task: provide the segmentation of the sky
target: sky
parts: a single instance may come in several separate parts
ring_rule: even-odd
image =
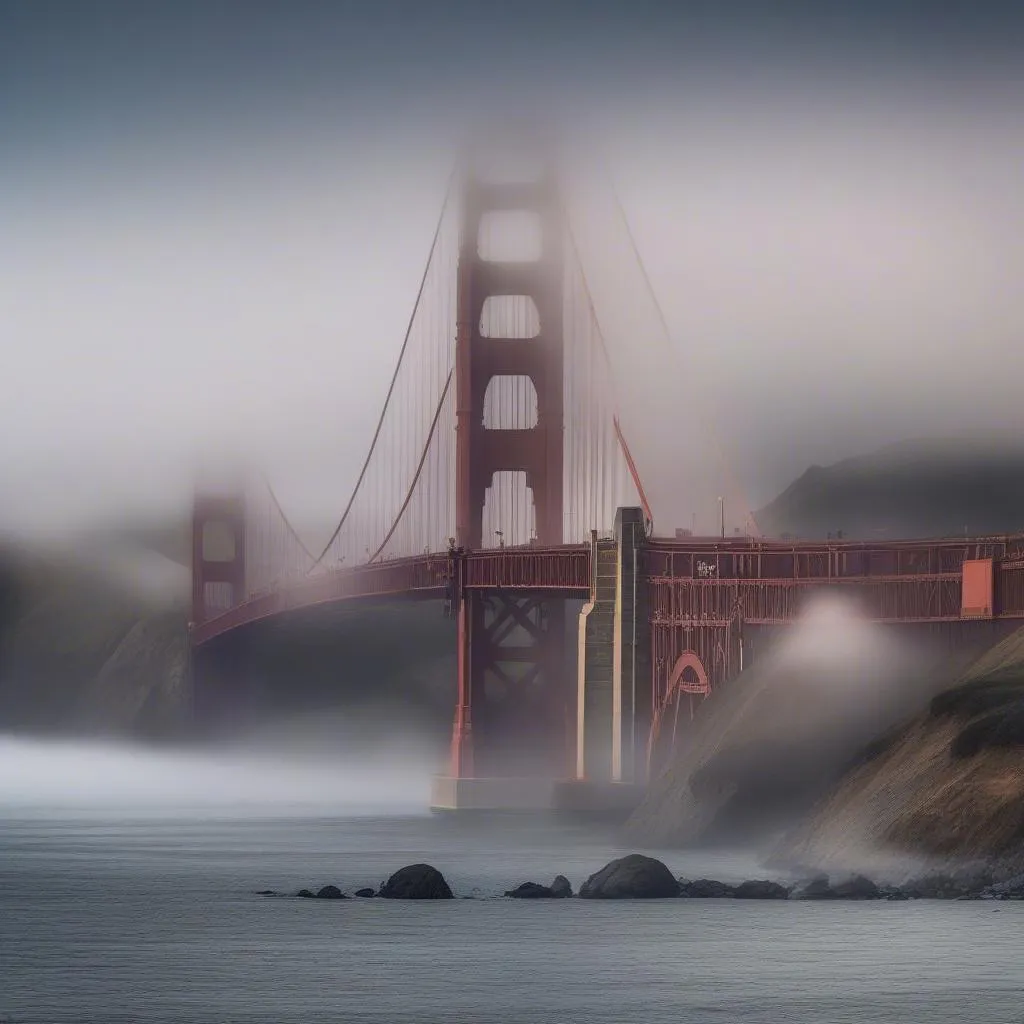
[[[669,519],[714,524],[723,463],[749,506],[764,504],[804,469],[909,437],[1020,430],[1024,313],[1018,295],[1024,252],[1024,17],[999,4],[722,5],[674,3],[314,3],[0,0],[0,519],[0,528],[48,532],[126,515],[186,508],[196,459],[257,452],[286,502],[326,521],[344,501],[367,445],[407,321],[454,153],[468,123],[496,110],[542,110],[609,171],[670,330],[665,340],[646,300],[610,268],[609,302],[638,311],[626,343],[625,418],[646,472],[658,478]],[[712,433],[718,445],[682,443]]]

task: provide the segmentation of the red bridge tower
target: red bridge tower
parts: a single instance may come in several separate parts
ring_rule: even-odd
[[[560,206],[554,162],[548,160],[534,180],[498,183],[484,179],[473,165],[466,169],[460,242],[456,352],[456,545],[461,551],[484,548],[483,517],[488,492],[499,473],[524,473],[535,516],[535,545],[549,546],[563,543],[563,272]],[[569,771],[567,735],[575,720],[575,698],[565,670],[565,609],[562,600],[517,597],[513,591],[470,591],[456,586],[459,694],[453,730],[451,776],[456,779],[532,776],[562,777]],[[482,243],[487,217],[508,214],[530,219],[539,230],[540,253],[537,259],[516,261],[487,259]],[[493,426],[485,422],[485,399],[489,387],[512,386],[510,380],[529,381],[537,397],[534,422]],[[519,309],[514,328],[488,328],[487,301],[496,299]]]

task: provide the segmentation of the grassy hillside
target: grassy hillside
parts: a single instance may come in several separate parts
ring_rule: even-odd
[[[807,813],[863,747],[895,724],[913,717],[942,685],[951,681],[950,654],[943,648],[909,645],[882,626],[861,620],[845,609],[824,608],[779,638],[773,649],[702,703],[676,744],[674,755],[663,774],[652,782],[645,800],[626,826],[631,839],[655,845],[687,845],[704,842],[763,841]]]
[[[936,696],[925,713],[874,749],[844,777],[800,830],[787,839],[778,855],[797,862],[831,867],[861,862],[865,853],[881,850],[903,851],[939,858],[971,859],[1016,857],[1024,853],[1024,627],[984,654],[952,688]]]

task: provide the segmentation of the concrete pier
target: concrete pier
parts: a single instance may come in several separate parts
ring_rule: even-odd
[[[647,750],[652,718],[652,686],[650,632],[646,587],[639,586],[643,570],[639,556],[646,539],[643,511],[638,508],[620,508],[616,514],[614,536],[609,540],[593,541],[591,594],[579,615],[577,639],[576,730],[567,750],[576,777],[559,779],[438,776],[433,780],[431,807],[437,811],[564,811],[574,813],[625,815],[641,801],[647,779]]]
[[[554,792],[556,784],[554,780],[535,778],[456,778],[449,776],[437,776],[432,780],[431,810],[441,812],[507,812],[511,811],[528,812],[549,812],[555,808]]]

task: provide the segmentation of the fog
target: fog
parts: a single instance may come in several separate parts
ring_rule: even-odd
[[[844,595],[831,593],[810,600],[797,621],[777,637],[747,670],[713,694],[679,744],[671,769],[651,786],[651,802],[636,821],[646,836],[684,843],[715,842],[770,843],[782,830],[799,823],[842,774],[855,763],[869,745],[922,709],[931,695],[948,684],[955,670],[948,651],[866,619],[855,602]]]
[[[427,814],[429,794],[428,762],[407,749],[404,754],[390,746],[340,755],[281,746],[276,750],[265,742],[248,747],[241,744],[215,750],[153,748],[113,742],[55,740],[0,735],[0,816],[61,813],[123,813],[133,817],[154,815],[279,816],[301,815],[376,816]]]
[[[742,764],[758,773],[746,781],[787,798],[820,791],[871,742],[921,708],[930,694],[941,686],[941,673],[934,670],[944,653],[865,618],[854,600],[834,592],[813,598],[794,625],[755,667],[751,681],[736,679],[737,701],[742,702],[727,745],[736,748],[738,757],[730,772]],[[714,775],[718,769],[709,763],[706,774]],[[719,764],[735,760],[723,753]]]
[[[468,123],[483,112],[543,104],[568,135],[607,164],[669,325],[667,340],[647,314],[636,320],[636,287],[615,291],[620,251],[610,251],[604,302],[630,327],[616,336],[631,445],[659,500],[665,526],[716,521],[716,495],[727,489],[730,528],[812,462],[824,463],[905,437],[1001,429],[1014,422],[1021,313],[1015,294],[1024,236],[1020,176],[1024,95],[1011,50],[1018,24],[884,16],[872,6],[834,22],[743,14],[718,19],[651,7],[522,9],[516,15],[408,6],[248,5],[241,21],[220,5],[95,5],[9,9],[0,51],[6,104],[0,146],[0,324],[6,388],[0,408],[0,526],[47,533],[127,514],[181,514],[196,459],[218,450],[260,458],[294,516],[328,523],[352,485],[400,343],[454,150]]]

